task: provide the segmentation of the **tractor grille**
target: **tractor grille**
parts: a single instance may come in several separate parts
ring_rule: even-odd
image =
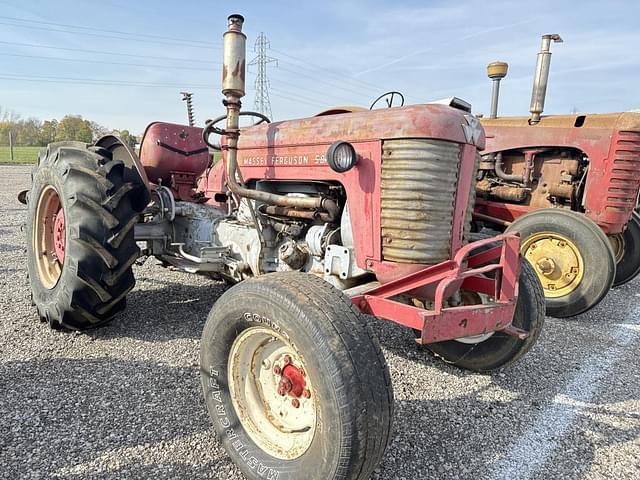
[[[450,250],[455,199],[461,151],[460,144],[440,140],[422,139],[387,140],[383,143],[381,201],[382,255],[385,261],[406,263],[435,264],[450,259]]]
[[[640,183],[640,132],[634,131],[620,131],[617,138],[613,160],[610,169],[610,176],[605,207],[608,214],[622,216],[621,220],[625,224],[636,204]]]

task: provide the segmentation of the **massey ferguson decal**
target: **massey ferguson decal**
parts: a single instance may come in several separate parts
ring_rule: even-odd
[[[302,166],[310,164],[322,165],[327,163],[324,153],[322,154],[281,155],[255,156],[240,157],[239,161],[240,165],[247,166]]]

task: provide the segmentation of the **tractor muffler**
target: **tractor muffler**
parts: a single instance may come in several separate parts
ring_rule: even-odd
[[[529,124],[535,124],[539,123],[544,107],[549,74],[551,57],[550,46],[552,41],[556,43],[563,43],[562,38],[557,34],[547,34],[542,36],[542,42],[541,49],[537,56],[537,62],[533,85],[530,109],[531,116],[529,120]]]
[[[313,210],[325,210],[334,218],[338,209],[336,203],[331,199],[320,197],[297,197],[287,196],[246,188],[238,182],[237,156],[238,142],[240,134],[239,121],[241,105],[241,99],[245,94],[246,46],[246,36],[242,31],[244,19],[240,14],[234,14],[228,17],[228,29],[223,36],[223,59],[222,92],[225,97],[223,102],[227,111],[227,117],[225,133],[227,142],[223,149],[227,151],[226,179],[229,190],[238,196],[277,206]]]

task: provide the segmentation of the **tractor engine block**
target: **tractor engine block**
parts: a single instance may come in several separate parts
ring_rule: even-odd
[[[204,273],[236,282],[265,273],[280,271],[303,271],[321,276],[339,289],[349,288],[367,272],[356,265],[348,207],[344,207],[339,218],[325,221],[324,216],[301,218],[296,216],[300,211],[274,211],[254,200],[242,199],[236,206],[234,215],[216,206],[174,200],[168,188],[160,187],[155,191],[154,200],[145,212],[145,221],[135,226],[137,241],[147,241],[147,253],[161,259],[165,265],[194,273]],[[296,197],[337,195],[344,194],[333,190],[341,190],[325,182],[261,182],[256,187],[263,190]],[[260,229],[255,228],[254,215],[260,225]]]

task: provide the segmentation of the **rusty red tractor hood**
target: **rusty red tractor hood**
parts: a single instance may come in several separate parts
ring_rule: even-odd
[[[454,217],[451,251],[457,251],[462,244],[463,225],[477,148],[475,144],[467,142],[464,126],[468,126],[464,112],[447,106],[427,104],[404,107],[314,117],[261,125],[243,129],[240,136],[238,152],[238,164],[245,182],[264,180],[298,180],[302,178],[342,183],[348,192],[360,192],[347,198],[349,211],[359,213],[351,218],[357,247],[356,254],[360,266],[368,268],[376,265],[380,276],[385,266],[380,254],[380,200],[382,145],[385,140],[392,139],[430,138],[458,143],[462,146],[459,185],[464,186],[457,191],[456,204],[463,212]],[[357,167],[343,173],[338,173],[330,168],[325,158],[328,147],[337,140],[349,141],[354,147],[360,160]],[[209,198],[214,198],[216,193],[226,191],[224,162],[218,162],[207,176],[202,178],[199,188]],[[476,144],[484,147],[484,133],[478,124]],[[406,265],[407,268],[418,269],[418,265]]]
[[[584,153],[589,158],[589,170],[585,187],[584,211],[609,234],[621,231],[629,220],[634,209],[640,188],[640,112],[624,112],[622,113],[544,116],[537,125],[529,125],[529,117],[507,117],[492,119],[486,118],[480,119],[486,131],[486,149],[484,153],[491,153],[510,150],[535,147],[574,148]]]

